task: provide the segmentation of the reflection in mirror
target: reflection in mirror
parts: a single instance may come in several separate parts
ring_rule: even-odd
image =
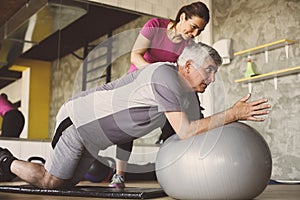
[[[20,53],[17,59],[13,59],[11,66],[22,66],[27,69],[21,72],[23,85],[20,86],[20,98],[22,105],[27,107],[21,108],[26,116],[27,128],[22,138],[47,140],[52,137],[55,125],[55,117],[60,106],[75,93],[118,78],[127,73],[130,63],[130,52],[140,29],[151,16],[130,12],[126,10],[113,8],[102,4],[89,3],[81,1],[63,0],[59,1],[50,1],[54,4],[40,6],[40,9],[27,18],[18,29],[21,34],[7,34],[6,37],[10,42],[19,43],[23,40],[22,47],[18,50]],[[83,68],[84,60],[96,54],[104,56],[105,64],[97,70],[87,68],[91,75],[88,79],[94,79],[97,81],[92,82],[86,81],[85,87],[83,81],[84,77]],[[111,40],[108,38],[114,38],[111,48],[105,48],[100,51],[100,46]],[[150,142],[152,145],[156,139],[145,138],[141,143]],[[75,21],[66,22],[71,18]]]
[[[20,58],[34,47],[40,46],[43,41],[55,33],[63,29],[84,15],[88,12],[88,8],[87,4],[80,4],[75,1],[69,0],[59,1],[51,0],[47,1],[43,0],[33,0],[25,2],[22,7],[20,2],[16,5],[15,13],[2,17],[4,19],[0,25],[0,68],[1,72],[0,83],[0,91],[8,94],[14,102],[23,102],[18,109],[25,115],[26,121],[24,129],[20,138],[48,138],[48,125],[43,127],[38,125],[34,127],[35,119],[39,119],[40,114],[48,116],[43,118],[48,120],[49,112],[40,112],[39,108],[35,109],[34,107],[39,105],[33,96],[39,97],[36,93],[42,93],[33,88],[37,82],[37,76],[43,77],[39,80],[45,83],[47,79],[42,78],[46,76],[50,77],[50,65],[46,66],[38,61],[43,59],[37,59],[37,61],[20,61]],[[30,137],[29,130],[36,132],[46,132],[43,137],[36,136]],[[48,95],[41,95],[48,97],[47,99],[42,98],[39,100],[46,100],[47,104],[46,108],[49,108],[49,93],[46,89],[41,92],[48,93]],[[38,85],[46,87],[51,83],[45,84],[39,82]],[[49,124],[44,119],[43,123]],[[58,39],[57,42],[58,47],[60,43]],[[0,9],[7,9],[5,6]],[[8,3],[7,6],[13,6]],[[20,9],[16,7],[21,5]],[[53,51],[59,52],[58,49]],[[39,70],[44,68],[47,70]]]
[[[0,135],[1,137],[18,138],[19,138],[22,131],[24,127],[25,121],[23,113],[18,109],[19,106],[21,102],[17,102],[13,103],[10,99],[6,93],[1,93],[0,96],[0,114],[1,118],[0,123],[0,131],[1,129]]]

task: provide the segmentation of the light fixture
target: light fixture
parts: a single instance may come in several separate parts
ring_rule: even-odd
[[[229,64],[231,60],[232,59],[233,59],[232,41],[231,39],[230,39],[222,39],[214,43],[212,47],[217,50],[220,55],[221,56],[223,60],[223,64]]]

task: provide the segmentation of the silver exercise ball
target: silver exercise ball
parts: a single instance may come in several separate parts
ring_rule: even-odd
[[[177,135],[174,135],[164,142],[158,151],[156,163],[156,173],[158,181],[166,193],[171,197],[178,199],[251,199],[261,194],[268,184],[271,175],[272,165],[272,160],[270,150],[264,138],[253,128],[243,123],[235,122],[216,129],[213,129],[207,132],[185,140],[180,140]]]

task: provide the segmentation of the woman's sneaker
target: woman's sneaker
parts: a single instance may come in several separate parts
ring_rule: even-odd
[[[114,174],[109,185],[109,187],[120,188],[125,188],[125,185],[123,176],[116,174]]]

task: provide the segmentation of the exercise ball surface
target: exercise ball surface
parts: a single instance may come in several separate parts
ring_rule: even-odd
[[[203,134],[198,135],[188,139],[180,140],[176,134],[163,143],[158,152],[156,163],[156,173],[159,184],[169,196],[178,199],[253,199],[264,191],[270,179],[272,167],[272,160],[270,150],[264,138],[253,128],[241,122],[235,122],[219,128],[213,129]]]

